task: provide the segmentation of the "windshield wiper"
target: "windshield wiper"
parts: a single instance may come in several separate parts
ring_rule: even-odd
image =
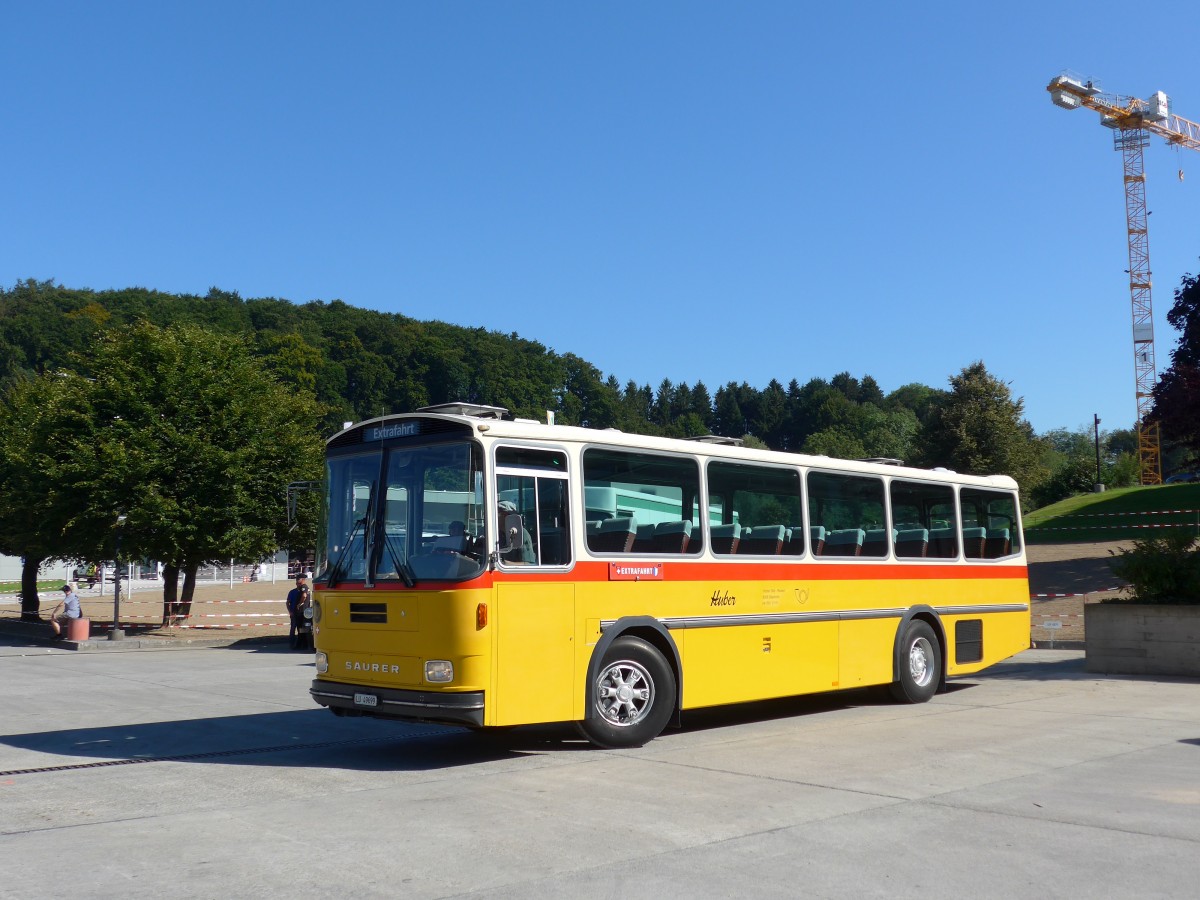
[[[392,562],[397,572],[400,576],[406,587],[411,588],[415,586],[415,579],[407,559],[401,559],[397,554],[392,541],[391,537],[385,534],[384,537],[384,543],[387,549]]]
[[[354,542],[355,537],[359,534],[360,529],[364,528],[366,521],[366,516],[356,521],[356,522],[348,537],[346,542],[337,560],[330,570],[328,581],[328,587],[333,588],[342,575],[343,567],[347,554]]]

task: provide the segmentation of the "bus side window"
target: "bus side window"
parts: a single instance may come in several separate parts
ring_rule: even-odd
[[[1005,492],[963,487],[960,492],[964,543],[967,558],[986,559],[998,559],[1020,552],[1020,536],[1017,524],[1017,504],[1014,495]]]
[[[824,529],[825,538],[823,556],[887,557],[891,541],[887,530],[883,481],[875,477],[815,471],[810,471],[807,478],[810,526]]]
[[[891,510],[897,558],[953,558],[958,556],[958,538],[956,533],[953,489],[950,485],[900,480],[892,480],[890,487]]]
[[[571,561],[570,514],[566,455],[560,452],[520,447],[500,447],[496,450],[497,539],[498,545],[511,547],[500,554],[502,562],[520,565],[557,566],[568,565]],[[520,536],[503,534],[510,513],[519,515],[522,527]]]
[[[537,532],[538,563],[542,565],[565,565],[571,562],[570,548],[567,480],[555,478],[538,478],[538,515]]]
[[[712,546],[714,554],[799,556],[804,553],[805,533],[801,524],[803,507],[799,471],[789,468],[714,460],[706,467],[711,511],[717,511],[720,520],[714,520]]]
[[[677,555],[700,553],[703,546],[699,507],[699,469],[695,459],[677,455],[594,447],[585,450],[583,455],[584,493],[586,505],[586,545],[589,552],[599,554]]]

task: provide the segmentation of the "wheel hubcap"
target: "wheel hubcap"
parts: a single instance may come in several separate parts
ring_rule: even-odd
[[[919,638],[910,645],[909,660],[909,669],[912,679],[918,686],[925,687],[930,683],[933,674],[932,659],[932,647],[925,638]]]
[[[604,720],[615,726],[624,727],[636,724],[653,705],[654,697],[654,687],[652,679],[646,669],[633,661],[621,661],[608,666],[598,678],[596,708]]]

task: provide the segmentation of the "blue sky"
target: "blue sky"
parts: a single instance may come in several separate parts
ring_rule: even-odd
[[[1094,3],[1066,8],[1038,3],[565,2],[6,3],[0,13],[0,106],[4,111],[0,284],[47,278],[73,288],[143,287],[201,294],[214,286],[248,296],[329,301],[512,333],[579,355],[620,381],[722,384],[872,374],[887,392],[912,381],[938,387],[977,358],[1013,387],[1035,429],[1130,426],[1136,416],[1121,158],[1095,112],[1054,108],[1044,85],[1065,68],[1096,78],[1107,91],[1144,97],[1164,89],[1178,114],[1200,122],[1200,85],[1192,52],[1200,14],[1194,2]],[[1146,154],[1158,364],[1165,369],[1178,335],[1164,321],[1182,275],[1200,273],[1200,153],[1170,149],[1156,140]]]

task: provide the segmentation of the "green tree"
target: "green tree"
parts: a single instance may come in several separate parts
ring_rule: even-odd
[[[950,391],[922,429],[921,443],[925,466],[945,466],[961,473],[981,475],[1006,473],[1016,479],[1023,490],[1027,491],[1040,481],[1043,473],[1039,463],[1040,446],[1029,423],[1022,417],[1023,399],[1013,399],[1008,385],[988,373],[982,361],[977,361],[949,379]]]
[[[38,572],[44,561],[69,555],[68,541],[63,535],[78,516],[77,501],[65,481],[62,468],[70,461],[71,449],[67,439],[73,427],[87,428],[86,407],[79,405],[77,389],[85,382],[66,373],[17,379],[0,400],[0,553],[22,557],[21,592],[21,619],[35,622],[39,617]]]
[[[116,512],[127,515],[121,543],[127,554],[164,562],[164,621],[188,614],[198,568],[205,562],[234,558],[259,559],[286,543],[285,488],[289,482],[314,478],[319,474],[322,445],[315,431],[316,407],[310,394],[283,386],[252,354],[248,342],[187,326],[162,329],[144,322],[130,329],[103,334],[86,362],[90,378],[72,380],[85,386],[76,402],[87,412],[87,424],[61,437],[70,456],[59,472],[79,505],[78,526],[71,532],[73,549],[88,542],[111,552]],[[177,571],[184,574],[183,590],[176,606]]]
[[[1185,447],[1193,457],[1200,457],[1200,278],[1186,274],[1175,294],[1175,301],[1167,316],[1168,323],[1180,332],[1177,347],[1171,352],[1171,365],[1162,375],[1154,391],[1154,406],[1152,415],[1160,422],[1164,438]]]

